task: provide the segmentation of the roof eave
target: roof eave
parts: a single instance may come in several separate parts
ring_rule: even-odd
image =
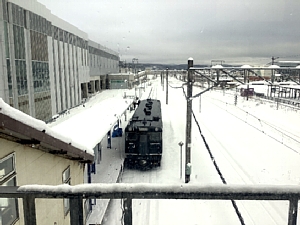
[[[0,137],[12,141],[16,142],[23,145],[53,154],[61,156],[61,157],[86,163],[94,163],[94,156],[81,149],[74,147],[71,143],[67,143],[52,136],[48,134],[44,131],[37,130],[37,129],[23,123],[8,116],[4,114],[0,113]]]

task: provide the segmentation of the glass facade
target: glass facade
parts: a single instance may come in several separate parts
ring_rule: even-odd
[[[52,36],[52,27],[51,23],[44,18],[30,11],[28,12],[29,16],[28,26],[30,37],[30,43],[32,82],[34,96],[34,105],[36,117],[37,118],[45,121],[50,119],[52,115],[51,104],[50,81],[49,66],[48,43],[48,36]]]
[[[7,5],[5,0],[2,0],[3,6],[4,27],[4,32],[5,50],[5,54],[7,69],[7,78],[8,82],[9,96],[11,98],[13,97],[12,90],[12,78],[11,73],[10,56],[9,43],[8,24],[7,7],[6,7]]]
[[[34,87],[34,91],[35,93],[39,92],[50,91],[50,84],[49,71],[48,64],[49,63],[32,61],[32,71]]]
[[[26,71],[26,64],[25,60],[15,60],[16,72],[17,85],[18,93],[19,96],[22,95],[28,94],[28,87]]]
[[[106,50],[92,47],[89,46],[89,42],[84,38],[59,27],[53,26],[50,21],[34,12],[25,9],[16,4],[6,0],[1,0],[2,6],[0,10],[3,16],[4,51],[0,53],[5,58],[3,68],[4,73],[2,79],[6,83],[5,91],[10,105],[17,108],[27,114],[32,115],[36,118],[46,121],[50,119],[54,110],[61,111],[74,106],[80,102],[83,97],[87,97],[87,92],[80,89],[81,86],[80,81],[84,84],[89,83],[89,67],[93,69],[97,75],[104,68],[108,71],[117,71],[117,67],[118,63],[113,63],[119,61],[119,57]],[[53,89],[55,92],[55,96],[50,96]],[[49,66],[49,62],[54,63]],[[51,46],[52,50],[48,52]]]
[[[48,54],[47,33],[50,29],[47,22],[44,18],[30,12],[30,28],[33,30],[30,30],[31,50],[32,67],[33,83],[35,93],[40,92],[50,91],[50,78],[49,73]]]
[[[14,47],[15,64],[16,72],[16,79],[17,83],[16,84],[18,96],[24,95],[28,94],[28,88],[27,77],[26,68],[25,39],[24,27],[25,23],[25,11],[20,7],[14,4],[11,4],[12,12],[13,31]],[[11,76],[11,71],[8,71],[8,75],[9,81],[11,81],[11,78],[9,76]],[[7,47],[7,52],[9,52],[8,45]]]
[[[15,54],[15,59],[22,60],[20,59],[25,60],[25,42],[24,31],[24,27],[19,26],[17,25],[13,25],[14,42]]]
[[[25,50],[25,45],[24,28],[16,25],[13,25],[14,40],[15,60],[16,76],[17,84],[18,96],[28,94],[27,77],[26,71]]]

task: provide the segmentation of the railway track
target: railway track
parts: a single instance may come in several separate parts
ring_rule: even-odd
[[[244,164],[234,153],[231,148],[232,145],[228,145],[228,141],[223,142],[224,139],[220,138],[220,133],[216,134],[214,129],[211,129],[211,125],[205,122],[205,117],[199,113],[193,113],[194,118],[199,132],[204,142],[211,159],[221,179],[224,184],[231,183],[237,182],[243,184],[258,184],[257,180]],[[259,214],[264,214],[267,222],[268,220],[270,224],[286,224],[287,219],[286,212],[281,208],[287,207],[285,203],[261,202],[255,201],[257,202],[249,204],[244,202],[243,203],[237,202],[233,203],[233,207],[234,207],[241,224],[256,224],[255,219],[253,219],[250,212],[248,211],[249,207],[255,206],[259,212]],[[207,103],[211,105],[215,112],[220,111],[220,108],[214,103],[207,101]],[[244,130],[253,129],[243,122]],[[234,119],[239,120],[231,113],[227,113]],[[235,136],[232,136],[232,143],[234,143]],[[223,125],[221,121],[219,121],[221,126]],[[257,130],[257,135],[261,132]],[[241,152],[243,148],[241,145]],[[234,129],[233,127],[229,129]],[[212,143],[212,147],[210,147]]]

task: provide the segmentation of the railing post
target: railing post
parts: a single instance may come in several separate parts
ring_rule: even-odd
[[[293,198],[289,200],[289,210],[288,225],[296,225],[297,223],[297,218],[298,204],[298,200],[297,198]]]
[[[24,224],[27,225],[36,225],[36,212],[35,203],[35,199],[33,195],[28,194],[24,196],[23,201],[24,220]]]
[[[78,196],[70,198],[70,224],[73,225],[83,225],[83,201],[82,196]]]
[[[124,225],[132,225],[132,198],[124,198],[123,202],[124,214]]]

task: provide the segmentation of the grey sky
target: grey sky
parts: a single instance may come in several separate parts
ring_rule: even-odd
[[[38,0],[48,8],[56,15],[86,32],[90,39],[119,52],[121,60],[131,62],[133,58],[138,58],[139,62],[160,63],[172,63],[176,64],[187,63],[188,57],[193,57],[196,64],[208,63],[212,60],[219,59],[229,63],[234,62],[252,64],[258,63],[263,64],[271,61],[272,56],[280,57],[280,60],[300,59],[300,15],[299,11],[300,5],[300,0],[173,0]],[[293,58],[289,56],[298,56]]]

